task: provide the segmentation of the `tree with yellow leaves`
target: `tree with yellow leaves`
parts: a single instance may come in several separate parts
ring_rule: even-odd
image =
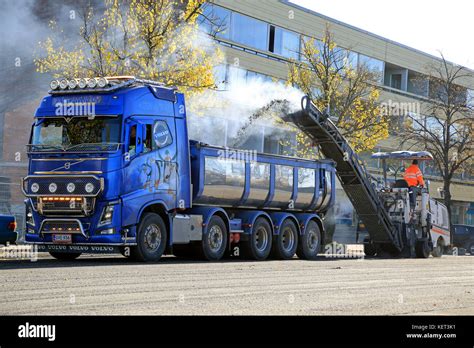
[[[55,78],[62,77],[66,78],[123,75],[132,75],[143,78],[161,81],[166,85],[179,87],[181,91],[188,93],[200,92],[204,89],[215,87],[213,68],[222,61],[223,56],[220,50],[212,46],[212,42],[198,30],[197,18],[201,13],[201,7],[205,0],[105,0],[105,9],[99,16],[90,4],[83,6],[80,10],[81,25],[79,31],[79,40],[71,48],[63,44],[62,31],[53,20],[49,25],[56,34],[39,43],[44,55],[35,57],[35,63],[38,71],[42,73],[51,73]]]
[[[303,41],[301,50],[302,62],[292,60],[289,65],[288,83],[301,89],[320,110],[327,111],[335,120],[335,124],[357,152],[368,151],[374,148],[378,141],[388,137],[388,117],[383,114],[378,102],[379,90],[375,82],[378,78],[377,73],[364,64],[356,64],[352,59],[350,52],[336,45],[329,27],[326,28],[322,42],[309,37]],[[306,137],[300,136],[300,141],[308,141]],[[311,148],[308,146],[302,148]]]

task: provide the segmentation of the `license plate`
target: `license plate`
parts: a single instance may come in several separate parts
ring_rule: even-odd
[[[71,244],[72,242],[72,235],[70,234],[54,234],[53,233],[52,238],[53,243],[58,244]]]

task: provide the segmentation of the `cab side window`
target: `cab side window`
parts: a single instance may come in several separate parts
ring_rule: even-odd
[[[132,125],[134,126],[130,127],[129,141],[129,147],[128,152],[130,156],[134,156],[136,154],[137,142],[137,125]]]
[[[145,153],[154,150],[153,145],[153,129],[152,124],[146,124],[145,127],[144,147],[144,150],[143,150]]]

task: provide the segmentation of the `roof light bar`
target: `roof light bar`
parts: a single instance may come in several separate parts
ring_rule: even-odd
[[[63,90],[67,88],[68,86],[68,80],[66,79],[61,79],[59,82],[59,88]]]
[[[59,81],[55,80],[53,80],[50,82],[50,86],[51,90],[55,90],[59,88]]]
[[[88,79],[87,83],[87,87],[92,89],[96,87],[97,87],[97,80],[95,78],[91,78],[89,79]]]
[[[102,77],[101,77],[97,79],[97,86],[100,88],[105,88],[109,83],[109,82],[106,78]]]
[[[56,79],[50,82],[50,89],[49,94],[68,94],[87,93],[107,92],[134,85],[144,85],[164,87],[166,86],[162,83],[150,80],[138,79],[133,76],[112,76],[108,77],[84,78],[74,78],[70,79],[62,78],[58,80]],[[174,87],[169,89],[175,89]]]
[[[68,81],[68,88],[71,89],[75,89],[77,87],[78,83],[77,79],[72,79]]]

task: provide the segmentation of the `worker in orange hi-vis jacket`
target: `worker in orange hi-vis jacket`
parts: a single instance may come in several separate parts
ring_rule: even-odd
[[[415,159],[409,167],[405,170],[404,175],[404,179],[407,183],[409,187],[410,204],[412,209],[414,209],[416,205],[416,198],[418,194],[418,187],[422,187],[425,186],[422,173],[418,166],[418,160]]]
[[[422,173],[418,166],[418,160],[415,159],[409,167],[405,170],[404,174],[404,178],[407,183],[409,187],[419,186],[423,187],[425,184],[424,182]]]

